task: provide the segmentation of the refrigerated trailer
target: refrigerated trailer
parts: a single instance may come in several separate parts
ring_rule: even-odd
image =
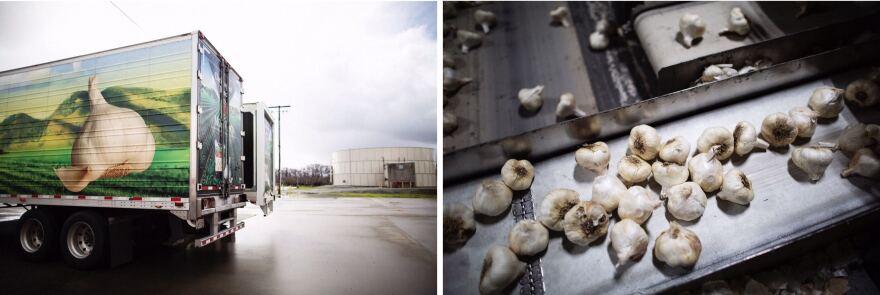
[[[172,242],[180,242],[184,232],[195,233],[194,245],[201,247],[233,234],[244,227],[236,212],[248,203],[247,191],[265,192],[252,195],[251,202],[261,206],[265,214],[271,212],[273,185],[272,117],[268,112],[260,116],[264,130],[244,128],[242,79],[204,35],[197,31],[167,38],[0,73],[0,204],[25,207],[27,211],[19,219],[18,234],[23,257],[33,260],[46,260],[60,253],[70,266],[87,269],[109,264],[117,265],[131,260],[132,245],[141,238],[141,233],[156,231]],[[245,152],[245,140],[252,135],[271,137],[265,138]],[[246,182],[246,162],[253,173]]]

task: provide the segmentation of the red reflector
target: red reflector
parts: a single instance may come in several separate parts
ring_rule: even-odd
[[[136,196],[132,197],[131,196],[130,200],[137,201],[143,200],[142,199],[142,197]]]
[[[181,207],[185,204],[182,202],[175,202],[175,206],[180,207]]]
[[[32,194],[32,198],[38,198],[38,195],[36,194]]]
[[[181,201],[181,197],[172,197],[171,200],[173,202],[179,202]]]
[[[84,195],[80,195],[79,194],[78,199],[86,199],[86,196]]]
[[[54,198],[59,199],[61,198],[61,195],[54,195]]]
[[[13,198],[17,198],[18,197],[17,194],[11,194],[12,199]]]
[[[110,196],[104,196],[104,200],[111,200],[114,199]]]

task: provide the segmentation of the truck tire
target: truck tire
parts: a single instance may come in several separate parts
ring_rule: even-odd
[[[94,269],[106,264],[109,251],[109,227],[107,218],[100,214],[94,211],[80,211],[73,214],[65,221],[60,234],[60,243],[61,249],[65,262],[72,267],[79,269]]]
[[[19,248],[24,258],[30,261],[40,262],[49,260],[54,257],[57,252],[58,240],[58,223],[55,217],[47,210],[38,208],[26,211],[19,220],[17,227],[17,231],[19,234]]]

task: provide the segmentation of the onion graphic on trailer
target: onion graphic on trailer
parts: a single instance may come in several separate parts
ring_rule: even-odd
[[[89,99],[90,113],[73,145],[71,156],[71,167],[56,168],[55,172],[66,189],[72,192],[79,192],[86,188],[91,182],[101,178],[113,178],[122,177],[132,173],[143,172],[151,166],[155,151],[155,141],[143,118],[136,112],[130,109],[118,107],[108,104],[97,88],[97,78],[93,75],[89,80]]]

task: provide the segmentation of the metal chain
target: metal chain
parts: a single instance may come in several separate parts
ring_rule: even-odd
[[[525,295],[542,295],[545,293],[544,286],[541,263],[540,257],[534,257],[531,261],[527,261],[526,272],[519,281],[520,289],[520,294]],[[521,198],[514,200],[512,208],[514,217],[516,222],[526,219],[535,219],[533,200],[529,189]]]

